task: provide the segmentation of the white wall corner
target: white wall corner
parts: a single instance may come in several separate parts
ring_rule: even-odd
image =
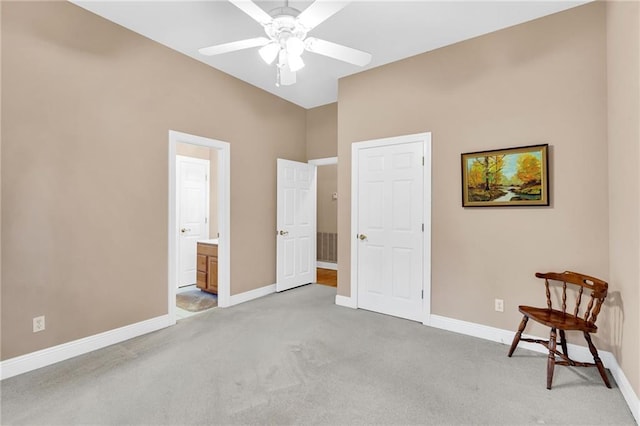
[[[230,296],[229,305],[227,306],[232,306],[262,297],[276,292],[276,284],[273,284],[262,287],[256,289]]]
[[[506,330],[484,325],[432,314],[425,324],[432,327],[480,338],[504,344],[511,345],[516,330]],[[640,401],[613,354],[606,351],[598,351],[604,365],[609,370],[629,407],[636,421],[640,425]],[[568,349],[572,359],[581,362],[593,362],[592,356],[587,347],[572,344],[568,344]],[[521,341],[517,347],[541,353],[548,353],[547,349],[539,344]],[[539,337],[523,334],[523,338],[544,339]]]
[[[335,302],[336,305],[350,308],[355,309],[357,308],[355,301],[353,298],[339,295],[336,295]]]
[[[47,366],[96,350],[115,344],[174,325],[175,321],[171,322],[169,314],[158,317],[108,331],[34,352],[2,361],[0,363],[0,381],[8,378]]]

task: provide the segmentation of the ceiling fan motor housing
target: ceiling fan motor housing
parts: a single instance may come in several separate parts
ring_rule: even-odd
[[[296,20],[295,16],[288,14],[281,14],[274,16],[272,22],[264,26],[265,32],[269,38],[280,44],[284,47],[287,41],[290,37],[294,37],[304,41],[308,30]],[[286,8],[279,8],[278,11]]]

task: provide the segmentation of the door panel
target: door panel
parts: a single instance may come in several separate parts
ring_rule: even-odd
[[[277,194],[277,278],[276,288],[278,292],[316,281],[316,166],[310,164],[278,159],[277,164],[278,171]]]
[[[423,266],[423,237],[422,233],[423,217],[423,159],[424,146],[422,142],[407,143],[360,149],[358,156],[358,212],[357,267],[358,307],[413,320],[421,320],[422,312]]]

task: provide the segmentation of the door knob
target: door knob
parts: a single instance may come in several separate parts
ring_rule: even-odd
[[[289,232],[288,231],[280,230],[279,233],[281,236],[285,236],[288,235]]]
[[[182,233],[185,233],[191,230],[188,228],[183,228],[179,231]]]
[[[360,240],[364,240],[367,239],[367,236],[363,234],[359,234],[358,237]]]

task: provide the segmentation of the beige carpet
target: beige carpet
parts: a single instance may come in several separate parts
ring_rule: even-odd
[[[335,288],[313,284],[221,309],[211,309],[169,327],[52,365],[0,381],[1,425],[131,425],[156,426],[193,425],[445,425],[636,425],[619,389],[606,389],[595,368],[556,367],[552,391],[546,389],[546,355],[519,348],[511,359],[506,356],[509,346],[449,332],[414,322],[362,310],[335,306]]]
[[[190,291],[176,294],[176,303],[179,308],[192,312],[198,312],[218,306],[217,305],[217,295],[198,290],[190,290]]]

